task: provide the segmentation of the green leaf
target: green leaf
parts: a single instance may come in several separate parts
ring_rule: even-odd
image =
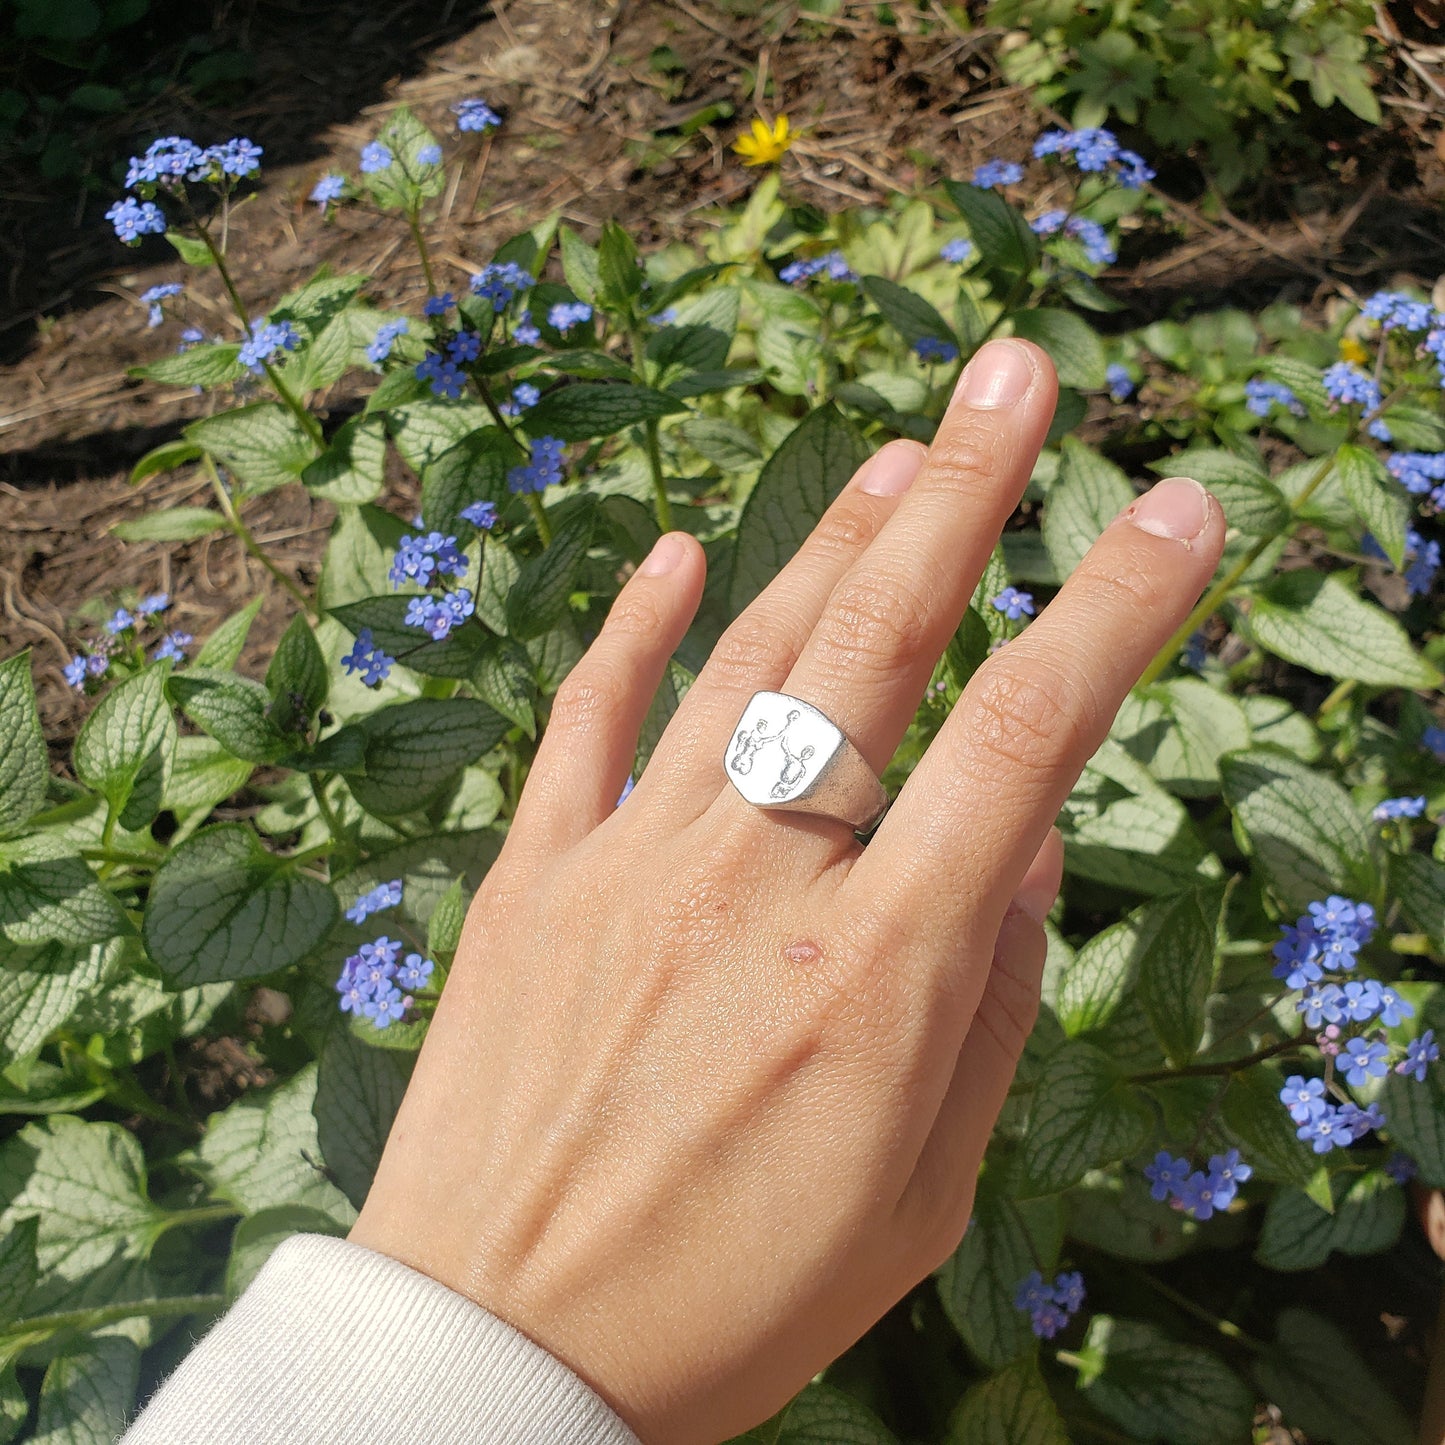
[[[488,427],[470,435],[443,453],[425,469],[422,475],[421,511],[425,527],[457,535],[464,541],[471,535],[471,525],[460,519],[460,511],[477,501],[491,501],[501,510],[512,499],[504,478],[509,466],[523,460],[520,450],[507,434],[494,427]]]
[[[481,702],[468,699],[422,699],[383,708],[356,721],[366,740],[364,771],[345,774],[348,784],[361,807],[381,817],[407,814],[423,807],[465,766],[474,762],[502,739],[509,727],[508,721]]]
[[[113,535],[130,542],[173,541],[190,541],[229,530],[227,519],[214,509],[200,506],[181,506],[145,514],[141,517],[116,523],[110,528]]]
[[[638,384],[580,381],[550,390],[526,415],[529,434],[557,436],[566,442],[614,435],[631,425],[686,410],[685,405],[674,396]]]
[[[1072,573],[1102,531],[1117,514],[1135,499],[1134,489],[1122,471],[1073,437],[1064,437],[1059,476],[1048,493],[1042,527],[1044,544],[1060,580]]]
[[[645,279],[638,261],[637,247],[630,235],[615,221],[610,219],[604,224],[598,250],[599,297],[603,305],[623,311],[632,299],[640,294]]]
[[[1260,749],[1226,755],[1220,762],[1224,797],[1233,813],[1236,832],[1245,851],[1257,858],[1266,876],[1290,908],[1302,911],[1308,903],[1334,892],[1365,900],[1378,900],[1380,884],[1376,839],[1345,791],[1330,778],[1283,753]]]
[[[958,1247],[938,1274],[939,1296],[945,1313],[975,1357],[989,1369],[998,1369],[1032,1350],[1034,1341],[1027,1314],[1015,1308],[1015,1298],[1020,1282],[1033,1270],[1052,1271],[1063,1242],[1064,1220],[1061,1201],[1053,1198],[1015,1202],[1006,1194],[1006,1181],[990,1168],[980,1178],[972,1219]]]
[[[1328,414],[1331,403],[1323,385],[1321,369],[1299,359],[1278,353],[1272,353],[1261,358],[1258,369],[1262,376],[1287,386],[1316,420]]]
[[[186,437],[197,444],[235,475],[242,484],[241,497],[255,496],[298,480],[318,454],[318,448],[288,408],[278,402],[259,402],[192,422],[185,430]]]
[[[38,945],[54,941],[72,947],[105,941],[129,928],[118,906],[81,857],[63,852],[67,845],[60,839],[43,837],[11,850],[9,858],[0,846],[0,931],[16,945]]]
[[[426,939],[427,951],[434,958],[439,955],[448,960],[454,955],[459,944],[465,920],[469,896],[462,878],[458,877],[451,884],[436,905],[428,922]]]
[[[957,345],[958,341],[951,326],[932,305],[914,292],[882,276],[870,275],[862,278],[861,286],[885,319],[910,348],[920,339],[931,338]]]
[[[237,757],[256,764],[274,762],[292,745],[271,719],[271,696],[262,685],[233,673],[193,667],[171,677],[169,689],[172,696],[189,718]]]
[[[951,1419],[944,1445],[1070,1445],[1070,1437],[1034,1360],[1023,1360],[969,1390]]]
[[[421,475],[447,451],[475,432],[491,425],[490,416],[481,404],[468,400],[443,400],[428,394],[417,400],[392,407],[386,414],[388,428],[397,449],[408,466]]]
[[[1149,1184],[1136,1169],[1091,1171],[1068,1195],[1068,1232],[1070,1239],[1120,1258],[1146,1263],[1161,1262],[1177,1258],[1189,1251],[1201,1226],[1182,1213],[1152,1199]]]
[[[478,696],[503,717],[516,724],[531,738],[536,737],[535,700],[537,691],[531,661],[525,649],[511,638],[488,637],[477,658],[469,679]]]
[[[309,624],[303,614],[296,614],[278,644],[266,674],[266,687],[272,700],[270,714],[272,721],[282,732],[304,732],[328,697],[328,677],[327,664]]]
[[[27,650],[0,664],[0,734],[4,739],[4,747],[0,749],[0,838],[12,835],[23,828],[44,803],[49,777],[49,761],[38,713]]]
[[[123,826],[132,830],[143,827],[156,816],[170,767],[176,739],[175,723],[164,695],[166,670],[154,666],[112,688],[83,725],[74,746],[73,760],[77,778],[104,797]]]
[[[181,352],[165,356],[152,363],[130,369],[128,374],[170,385],[212,387],[232,382],[246,374],[246,369],[238,360],[240,345],[236,343],[197,344]]]
[[[191,266],[206,267],[214,264],[214,257],[205,242],[173,227],[165,232],[165,239],[175,250],[182,261]]]
[[[986,267],[1015,277],[1026,274],[1038,263],[1040,252],[1039,241],[1020,212],[993,191],[946,179],[944,189],[965,220]]]
[[[560,226],[558,232],[564,276],[567,284],[578,298],[594,306],[598,302],[599,280],[599,261],[597,251],[568,226]]]
[[[1445,1071],[1438,1063],[1429,1069],[1424,1081],[1391,1073],[1384,1087],[1381,1102],[1387,1117],[1392,1141],[1416,1161],[1421,1182],[1433,1188],[1445,1188]]]
[[[363,1205],[412,1071],[415,1055],[369,1047],[347,1030],[333,1030],[321,1053],[314,1109],[322,1157],[332,1177],[358,1210]]]
[[[0,950],[0,1066],[36,1053],[54,1031],[68,1022],[82,1002],[114,974],[122,953],[121,939],[112,940],[78,949],[54,942],[39,950]]]
[[[1404,1192],[1382,1171],[1374,1170],[1361,1174],[1331,1176],[1334,1213],[1325,1212],[1301,1189],[1280,1189],[1269,1201],[1255,1257],[1268,1268],[1285,1271],[1311,1270],[1323,1265],[1334,1250],[1350,1256],[1378,1253],[1392,1246],[1399,1236],[1405,1217]]]
[[[392,594],[366,598],[330,608],[330,614],[354,635],[365,629],[371,629],[375,644],[407,668],[428,676],[462,678],[470,676],[489,640],[488,634],[479,627],[464,625],[455,629],[444,639],[433,643],[422,629],[406,625],[405,618],[412,596]]]
[[[24,1314],[26,1303],[38,1277],[37,1254],[38,1219],[33,1216],[20,1220],[8,1234],[0,1238],[0,1328]]]
[[[1378,455],[1355,444],[1345,444],[1337,451],[1335,467],[1345,494],[1363,527],[1373,536],[1397,570],[1403,570],[1407,528],[1412,514],[1412,499],[1390,475]]]
[[[728,587],[728,610],[734,617],[760,593],[802,544],[829,506],[870,453],[865,440],[833,404],[828,403],[807,414],[766,462],[741,512]]]
[[[1034,1093],[1028,1125],[1020,1150],[1021,1193],[1024,1197],[1061,1192],[1079,1182],[1091,1169],[1122,1159],[1138,1150],[1149,1137],[1151,1115],[1130,1084],[1118,1074],[1106,1053],[1072,1040],[1047,1060]]]
[[[323,1167],[314,1108],[319,1068],[310,1062],[284,1083],[271,1089],[249,1092],[207,1120],[207,1133],[195,1152],[194,1165],[214,1194],[250,1215],[285,1205],[300,1205],[323,1212],[344,1227],[353,1223],[357,1215],[343,1193],[329,1180]]]
[[[1103,1367],[1079,1386],[1083,1395],[1102,1414],[1138,1439],[1170,1441],[1170,1445],[1232,1445],[1249,1440],[1254,1401],[1252,1392],[1217,1356],[1196,1346],[1178,1343],[1153,1324],[1098,1315],[1091,1320],[1083,1354],[1099,1358]]]
[[[331,386],[353,368],[372,369],[367,350],[375,340],[379,327],[391,318],[388,314],[365,306],[347,306],[323,323],[303,351],[286,363],[284,371],[293,392],[303,394],[318,391]]]
[[[898,1445],[897,1439],[871,1410],[842,1391],[815,1380],[807,1385],[783,1412],[780,1429],[774,1438],[777,1445]]]
[[[35,1433],[29,1437],[31,1445],[112,1445],[133,1413],[140,1372],[140,1351],[133,1340],[115,1335],[84,1338],[67,1346],[48,1366],[41,1385]]]
[[[1052,358],[1061,385],[1088,390],[1099,390],[1105,386],[1106,358],[1102,342],[1092,327],[1075,312],[1051,308],[1033,308],[1011,314],[1014,335],[1033,342],[1042,347]]]
[[[334,923],[339,909],[332,888],[295,870],[286,860],[268,853],[248,825],[225,823],[205,828],[170,853],[152,881],[142,926],[146,950],[172,987],[256,977],[295,965],[320,944]]]
[[[1253,1365],[1252,1375],[1267,1401],[1280,1408],[1286,1425],[1335,1445],[1411,1445],[1415,1433],[1403,1411],[1376,1378],[1374,1371],[1361,1360],[1343,1334],[1332,1323],[1308,1311],[1293,1308],[1282,1311],[1277,1322],[1277,1338],[1267,1354]]]
[[[334,1216],[313,1206],[292,1203],[259,1210],[242,1219],[233,1232],[225,1279],[225,1295],[233,1302],[249,1286],[276,1248],[288,1238],[300,1233],[343,1237],[347,1230]]]
[[[1110,734],[1168,790],[1182,797],[1216,796],[1220,790],[1219,759],[1221,754],[1250,746],[1251,728],[1243,707],[1235,698],[1197,678],[1185,677],[1135,688],[1124,701]]]
[[[510,636],[523,640],[543,635],[563,616],[590,546],[595,520],[595,510],[587,505],[571,515],[555,531],[551,544],[540,553],[523,563],[517,579],[508,592],[505,605],[506,629]]]
[[[1445,866],[1428,855],[1420,853],[1391,854],[1389,861],[1390,892],[1398,899],[1406,919],[1412,927],[1434,939],[1445,939]]]
[[[376,500],[383,493],[386,451],[384,418],[359,416],[350,419],[337,430],[324,453],[306,466],[301,474],[301,481],[312,495],[330,502],[360,504]]]
[[[1297,1128],[1279,1101],[1284,1075],[1267,1063],[1231,1075],[1221,1111],[1222,1121],[1235,1146],[1240,1148],[1260,1179],[1305,1186],[1316,1175],[1319,1157],[1297,1135]]]
[[[264,598],[259,596],[219,625],[201,646],[194,660],[193,666],[202,669],[226,670],[234,667],[242,652],[251,626],[259,612]]]
[[[1192,478],[1208,488],[1221,504],[1228,527],[1252,537],[1271,535],[1279,531],[1290,517],[1289,502],[1256,462],[1221,449],[1195,448],[1147,464],[1162,476],[1184,476]]]
[[[25,1305],[30,1315],[111,1304],[152,1295],[144,1264],[154,1229],[164,1215],[147,1197],[145,1165],[140,1143],[117,1123],[86,1123],[71,1116],[60,1115],[28,1125],[0,1147],[0,1239],[27,1217],[37,1217],[37,1280]]]
[[[375,138],[392,154],[393,162],[382,170],[361,174],[358,181],[384,210],[415,208],[425,198],[440,196],[445,184],[445,172],[440,164],[424,165],[418,157],[425,148],[436,144],[436,137],[415,115],[408,106],[402,105],[395,110]]]
[[[186,463],[200,458],[204,451],[193,442],[183,439],[177,439],[162,444],[144,455],[131,470],[128,483],[133,486],[153,475],[173,470]]]
[[[661,328],[647,341],[645,356],[662,372],[677,368],[698,372],[715,372],[724,370],[733,335],[714,326],[700,325],[670,325]]]

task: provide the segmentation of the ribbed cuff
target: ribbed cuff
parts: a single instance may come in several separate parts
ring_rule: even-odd
[[[235,1305],[195,1347],[123,1437],[121,1445],[482,1445],[641,1445],[632,1430],[567,1366],[502,1320],[430,1278],[386,1256],[336,1238],[300,1234],[282,1243]]]

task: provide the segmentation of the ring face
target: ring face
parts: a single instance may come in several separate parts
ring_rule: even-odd
[[[729,779],[746,800],[760,806],[775,806],[803,798],[832,760],[849,743],[840,730],[818,709],[786,694],[760,691],[749,701],[729,743],[726,762]]]
[[[879,823],[890,802],[881,781],[846,735],[821,710],[792,695],[761,690],[750,699],[731,734],[723,759],[725,775],[739,794],[757,807],[813,813],[847,823],[856,831],[868,832]]]

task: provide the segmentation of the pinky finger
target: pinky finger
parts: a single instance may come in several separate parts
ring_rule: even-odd
[[[660,539],[619,593],[596,640],[560,685],[510,831],[515,846],[530,852],[558,853],[579,842],[612,812],[633,765],[639,732],[671,655],[682,639],[701,600],[706,568],[700,544],[686,532],[669,532]]]

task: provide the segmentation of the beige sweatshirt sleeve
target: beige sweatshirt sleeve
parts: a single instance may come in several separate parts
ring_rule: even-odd
[[[509,1325],[457,1293],[391,1258],[336,1238],[300,1234],[282,1243],[230,1311],[199,1342],[124,1435],[123,1445],[502,1445],[641,1445],[632,1430],[567,1366]]]

